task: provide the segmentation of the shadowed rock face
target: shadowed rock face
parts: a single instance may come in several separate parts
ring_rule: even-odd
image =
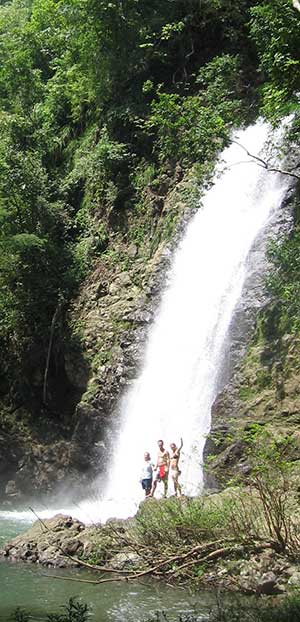
[[[151,226],[151,233],[138,243],[131,242],[127,232],[112,234],[111,251],[97,259],[93,270],[82,287],[69,312],[69,322],[73,329],[72,340],[66,338],[60,360],[62,382],[56,386],[50,373],[48,390],[49,398],[59,406],[59,411],[52,414],[36,406],[34,415],[22,407],[14,411],[16,421],[14,434],[8,437],[0,433],[0,496],[8,506],[38,496],[56,500],[60,492],[73,490],[75,499],[89,486],[92,480],[106,469],[114,430],[118,423],[120,398],[135,378],[142,363],[145,342],[158,305],[174,248],[195,208],[195,198],[187,199],[185,195],[194,192],[195,184],[193,179],[182,180],[182,173],[175,174],[174,179],[169,179],[158,202],[157,194],[149,192],[145,199],[147,206],[146,214]],[[128,227],[142,226],[135,214]],[[34,431],[30,418],[41,422]],[[43,377],[41,369],[35,380],[41,384]],[[24,434],[18,422],[27,422]],[[55,400],[56,391],[59,392],[59,400]]]
[[[11,495],[17,495],[17,490],[15,484],[12,483],[15,472],[22,457],[23,453],[22,448],[18,442],[12,443],[11,436],[3,432],[0,435],[0,481],[4,482],[5,486],[7,486],[9,491],[8,494]]]

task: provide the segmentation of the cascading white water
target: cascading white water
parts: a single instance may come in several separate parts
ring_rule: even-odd
[[[257,236],[280,206],[288,184],[287,179],[271,174],[252,162],[245,163],[245,153],[236,142],[224,151],[213,187],[204,196],[200,208],[191,221],[176,253],[162,302],[149,338],[143,371],[123,401],[123,420],[115,448],[112,469],[105,497],[104,516],[127,516],[133,513],[142,496],[138,476],[141,469],[144,451],[149,451],[156,460],[157,439],[163,438],[166,446],[182,437],[184,444],[181,461],[183,491],[191,496],[202,489],[202,456],[205,439],[210,427],[210,410],[219,389],[218,380],[227,334],[234,309],[239,299],[249,266],[249,252]],[[260,154],[269,132],[266,124],[259,122],[238,135],[236,140],[254,154]]]
[[[202,487],[202,454],[206,436],[209,431],[211,406],[220,388],[218,381],[226,339],[234,309],[241,295],[242,288],[251,265],[251,248],[255,240],[278,211],[288,186],[288,178],[265,171],[253,161],[245,162],[245,152],[235,143],[224,151],[216,174],[215,183],[202,199],[200,208],[190,222],[176,254],[159,310],[149,338],[142,372],[122,401],[122,420],[119,435],[115,443],[106,490],[101,499],[82,503],[80,508],[68,508],[68,513],[72,513],[84,520],[105,520],[110,516],[125,517],[133,514],[143,496],[139,481],[144,451],[150,451],[153,461],[156,457],[157,439],[164,439],[166,446],[182,437],[184,443],[181,462],[183,491],[187,494],[196,494]],[[267,139],[269,127],[261,121],[236,135],[236,140],[254,154],[260,154]],[[50,513],[41,512],[42,517]]]

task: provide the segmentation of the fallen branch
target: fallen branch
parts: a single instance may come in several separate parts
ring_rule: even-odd
[[[82,579],[52,575],[54,579],[69,580],[97,585],[111,582],[130,581],[134,581],[148,575],[171,578],[175,576],[180,572],[194,565],[212,561],[234,553],[239,555],[245,551],[250,549],[253,551],[258,552],[267,548],[272,548],[272,543],[265,541],[253,547],[252,541],[237,545],[232,538],[221,539],[199,544],[189,549],[171,556],[159,560],[156,564],[139,571],[118,570],[105,566],[94,565],[72,556],[58,544],[58,548],[64,556],[74,562],[79,566],[101,573],[101,576],[96,580]],[[47,525],[38,516],[34,510],[30,508],[42,525],[44,530],[51,532]],[[104,578],[104,573],[112,573],[118,575],[114,577]],[[167,569],[165,568],[177,562],[181,563],[179,566]],[[224,546],[217,548],[221,543]],[[131,540],[127,539],[127,545]]]
[[[97,585],[110,582],[135,580],[147,575],[152,574],[164,566],[178,559],[185,557],[194,553],[198,550],[203,549],[203,545],[195,547],[183,556],[181,555],[174,556],[154,566],[143,571],[113,578],[104,579],[102,578],[96,581],[66,577],[62,577],[55,575],[51,575],[51,578],[56,578],[56,579],[77,581]],[[226,551],[227,552],[238,549],[235,547],[225,547],[212,552],[203,558],[192,560],[173,570],[168,572],[167,574],[176,574],[181,568],[193,565],[209,559],[213,559]],[[239,547],[238,552],[244,550],[244,547]]]
[[[52,574],[51,577],[63,580],[67,580],[78,581],[98,585],[104,583],[120,581],[126,581],[135,580],[147,575],[158,573],[158,571],[165,566],[175,561],[185,559],[190,556],[201,550],[204,550],[214,545],[219,544],[221,540],[195,546],[186,553],[170,557],[149,568],[139,572],[118,571],[114,569],[109,569],[109,568],[93,566],[75,558],[67,554],[70,559],[76,561],[80,564],[93,570],[97,570],[103,572],[113,572],[119,575],[118,577],[105,579],[101,578],[95,581],[82,579],[78,579],[66,577],[60,577]],[[196,563],[197,559],[192,561]],[[126,572],[125,576],[121,575]]]
[[[244,552],[246,547],[245,545],[240,545],[242,546],[224,547],[213,551],[204,557],[191,560],[180,566],[175,569],[168,571],[168,574],[175,574],[182,569],[197,563],[201,564],[201,563],[213,560],[219,557],[224,557],[228,554],[235,553],[240,553]],[[258,552],[267,548],[272,548],[272,545],[269,543],[264,543],[266,544],[254,547],[253,551]]]
[[[169,572],[169,574],[177,574],[181,570],[192,565],[198,564],[215,559],[219,557],[224,557],[228,554],[234,552],[240,553],[244,551],[244,547],[240,546],[241,547],[223,547],[214,551],[207,555],[199,559],[199,558],[190,561],[185,563]]]
[[[127,581],[128,579],[127,577],[123,577],[106,579],[92,580],[85,579],[81,579],[70,577],[55,575],[45,575],[41,575],[47,578],[56,579],[84,583],[90,584],[97,585],[104,583],[120,581]]]

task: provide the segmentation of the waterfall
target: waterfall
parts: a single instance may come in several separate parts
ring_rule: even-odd
[[[202,489],[202,457],[205,440],[210,428],[210,415],[211,407],[220,389],[219,378],[229,326],[244,283],[251,266],[251,248],[255,240],[279,209],[288,186],[287,178],[267,172],[253,161],[245,161],[245,153],[240,145],[245,146],[250,153],[260,154],[267,139],[269,130],[268,125],[260,121],[236,135],[236,141],[223,152],[213,186],[207,191],[176,252],[163,297],[146,347],[144,367],[122,403],[122,421],[115,447],[104,504],[104,516],[127,516],[133,513],[142,496],[138,478],[142,463],[144,451],[149,451],[155,462],[157,450],[157,439],[163,439],[168,450],[171,441],[178,444],[182,436],[184,442],[181,458],[181,478],[184,494],[195,495]]]
[[[134,513],[143,496],[139,478],[145,451],[149,451],[154,462],[156,460],[157,440],[161,438],[169,450],[170,441],[178,444],[183,437],[183,448],[181,458],[181,481],[184,494],[195,495],[202,489],[202,457],[205,440],[210,428],[210,409],[222,386],[220,372],[224,362],[226,340],[235,308],[240,298],[245,280],[253,268],[251,250],[258,235],[266,235],[278,213],[288,186],[288,178],[267,171],[245,155],[245,151],[237,143],[243,145],[251,154],[261,154],[269,132],[268,125],[259,120],[255,125],[240,132],[235,136],[236,141],[222,152],[212,187],[202,197],[199,208],[188,224],[185,234],[175,254],[172,267],[169,272],[165,290],[146,347],[143,370],[122,400],[120,429],[113,448],[106,489],[101,499],[87,501],[81,505],[80,511],[67,509],[84,520],[104,520],[111,516],[126,517]]]

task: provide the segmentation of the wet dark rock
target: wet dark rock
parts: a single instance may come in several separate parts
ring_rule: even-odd
[[[66,352],[64,356],[64,367],[66,374],[67,378],[72,386],[77,388],[82,391],[86,389],[87,384],[89,376],[89,370],[85,360],[84,359],[81,354],[74,351],[68,353]]]
[[[18,464],[22,454],[22,447],[19,442],[12,438],[8,434],[2,433],[0,436],[0,495],[3,496],[7,495],[9,498],[12,494],[12,484],[8,482],[15,481],[15,475]],[[9,487],[5,493],[7,485]]]
[[[77,555],[81,553],[83,549],[83,543],[79,540],[73,539],[69,539],[71,540],[65,540],[63,546],[64,552],[69,555],[73,556],[73,555],[77,554]]]
[[[53,483],[58,481],[66,476],[69,469],[69,444],[63,441],[48,446],[44,446],[40,444],[35,444],[30,447],[26,448],[25,453],[21,460],[19,461],[15,476],[16,488],[24,495],[32,496],[36,493],[44,493],[51,490]]]

